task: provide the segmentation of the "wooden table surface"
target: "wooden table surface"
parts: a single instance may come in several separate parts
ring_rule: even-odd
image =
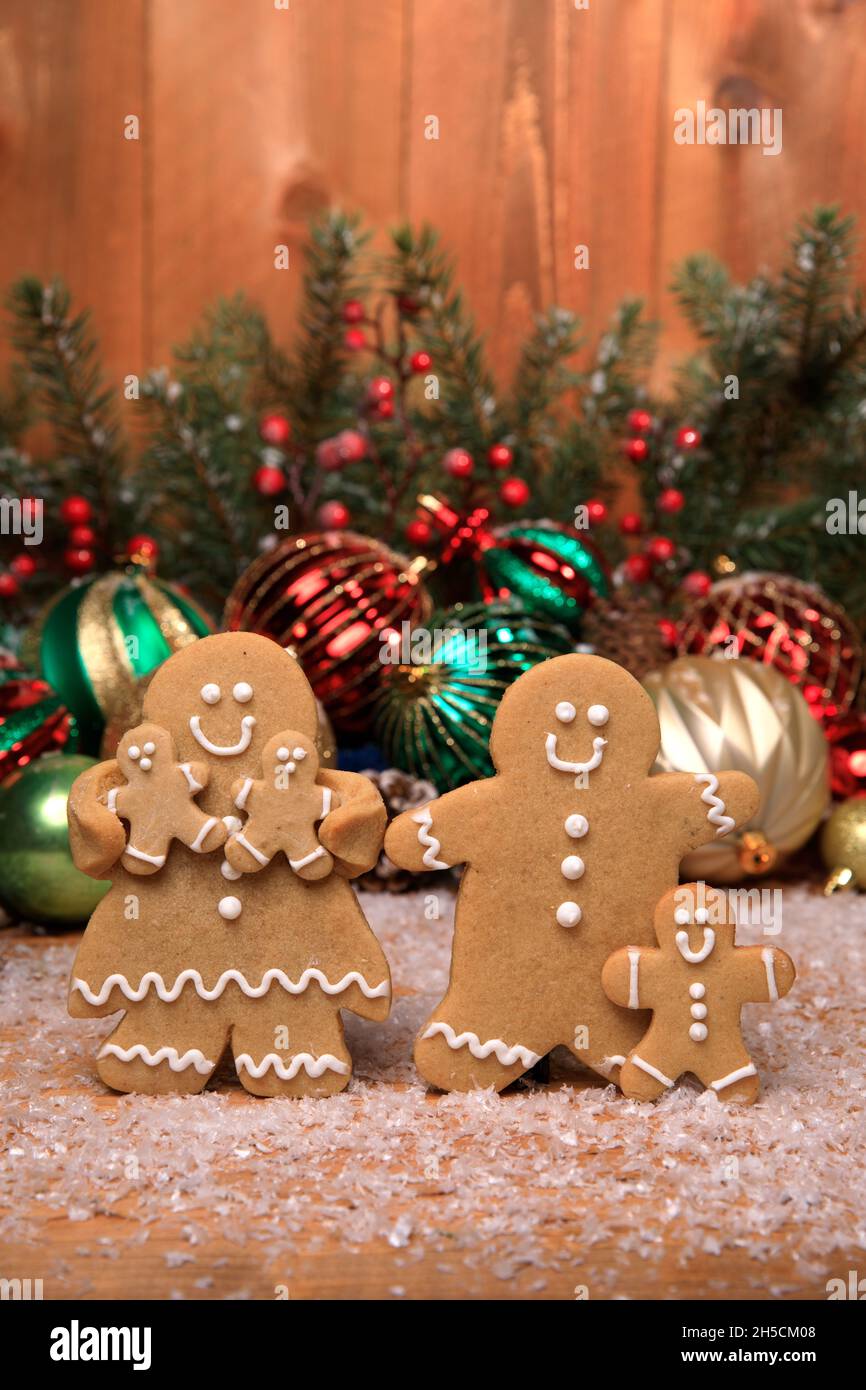
[[[772,1043],[764,1026],[769,1011],[755,1015],[750,1037],[772,1054],[762,1104],[730,1121],[714,1098],[687,1091],[658,1107],[635,1107],[555,1056],[548,1086],[519,1085],[503,1096],[443,1097],[424,1090],[407,1061],[412,1032],[430,1004],[406,983],[411,967],[434,998],[447,966],[448,928],[419,927],[419,896],[364,902],[392,961],[404,954],[391,1023],[373,1026],[354,1022],[350,1034],[358,1077],[348,1095],[321,1102],[260,1101],[248,1097],[226,1071],[202,1098],[142,1100],[107,1093],[93,1073],[94,1042],[106,1024],[65,1020],[63,985],[76,935],[43,936],[16,927],[0,933],[0,1035],[3,1045],[0,1277],[43,1278],[45,1298],[539,1299],[606,1298],[826,1298],[826,1281],[865,1265],[856,1194],[862,1187],[862,1087],[842,1109],[836,1129],[820,1111],[819,1055],[839,1059],[834,1039],[807,1048],[813,1070],[799,1077],[792,1055],[798,1026],[815,1028],[815,1002],[831,1018],[821,971],[834,969],[824,903],[806,899],[787,910],[800,936],[801,1000],[773,1021]],[[838,947],[848,952],[857,1028],[866,1025],[860,954],[851,957],[866,911],[848,900]],[[695,1156],[716,1144],[745,1164],[737,1182],[696,1177]],[[216,1136],[211,1177],[183,1167],[203,1119]],[[135,1133],[143,1164],[125,1193],[116,1188],[128,1134]],[[107,1152],[102,1184],[93,1150],[122,1130],[120,1156]],[[167,1120],[154,1143],[129,1125]],[[702,1208],[701,1239],[680,1201]],[[259,1190],[267,1200],[258,1213],[243,1206]],[[789,1142],[796,1129],[821,1151]],[[423,1148],[431,1131],[439,1147],[432,1158]],[[679,1149],[679,1121],[694,1137]],[[83,1186],[73,1174],[79,1160],[88,1174]],[[428,933],[407,945],[409,930]],[[862,1049],[845,1064],[862,1066]],[[338,1113],[343,1130],[328,1130]],[[38,1020],[26,1005],[37,999]]]

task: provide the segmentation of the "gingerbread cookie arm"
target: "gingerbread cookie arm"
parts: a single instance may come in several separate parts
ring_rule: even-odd
[[[74,864],[82,872],[97,879],[105,878],[109,870],[121,857],[126,847],[126,834],[122,825],[106,803],[109,793],[123,784],[123,778],[116,760],[108,760],[88,769],[75,780],[70,793],[67,810],[70,847]]]
[[[744,1002],[774,1002],[788,993],[794,984],[796,972],[793,962],[787,953],[777,947],[737,947],[736,949]]]
[[[372,869],[381,851],[387,820],[387,814],[381,795],[369,779],[358,774],[329,769],[320,771],[317,780],[324,790],[335,793],[340,802],[335,809],[325,810],[318,834],[319,842],[334,856],[336,873],[343,877],[353,878]]]
[[[758,787],[746,773],[726,772],[718,776],[714,774],[662,773],[649,779],[649,794],[661,800],[664,808],[662,814],[671,821],[681,821],[683,826],[683,855],[693,849],[729,834],[736,828],[749,822],[757,811],[760,801]]]
[[[651,983],[656,972],[658,961],[661,953],[656,949],[625,947],[613,953],[604,964],[602,971],[602,986],[609,999],[619,1006],[636,1010],[651,1008]]]
[[[385,839],[385,850],[389,858],[400,867],[416,873],[449,868],[469,861],[474,840],[474,827],[492,814],[493,779],[466,785],[397,817],[388,828]]]

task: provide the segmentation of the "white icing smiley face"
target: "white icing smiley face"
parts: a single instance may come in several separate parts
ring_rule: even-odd
[[[253,715],[244,715],[241,720],[241,737],[232,745],[219,745],[214,743],[206,736],[201,727],[201,716],[196,714],[190,717],[189,726],[193,736],[202,748],[211,753],[220,756],[234,756],[244,752],[249,747],[256,721]],[[222,698],[221,686],[213,682],[208,682],[200,689],[200,696],[204,703],[211,706],[218,704]],[[253,688],[248,682],[237,682],[232,689],[232,698],[239,704],[249,703],[253,696]]]
[[[556,770],[575,773],[577,776],[592,771],[601,764],[607,740],[600,736],[593,739],[593,756],[583,762],[570,761],[559,757],[557,750],[558,735],[548,732],[545,741],[545,748],[548,764]],[[599,703],[588,706],[586,713],[587,720],[594,728],[602,727],[608,722],[610,715],[607,707]],[[577,716],[576,706],[569,701],[560,701],[555,705],[554,714],[560,724],[571,724]]]

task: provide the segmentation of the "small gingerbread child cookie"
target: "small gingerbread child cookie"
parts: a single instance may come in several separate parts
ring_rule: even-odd
[[[667,893],[658,904],[654,919],[659,948],[626,947],[609,956],[602,973],[603,988],[614,1003],[633,1010],[653,1010],[652,1024],[620,1068],[619,1086],[632,1099],[654,1100],[687,1071],[725,1100],[751,1104],[759,1093],[759,1078],[741,1036],[741,1009],[745,1002],[773,1002],[790,991],[796,972],[789,955],[773,946],[735,946],[735,918],[724,893],[694,882]]]
[[[242,829],[232,835],[226,847],[226,858],[233,870],[242,873],[254,873],[267,866],[278,851],[284,853],[293,871],[302,878],[312,880],[327,877],[333,869],[334,859],[318,841],[315,825],[339,805],[339,797],[328,787],[318,784],[319,760],[314,742],[297,731],[287,730],[271,739],[265,747],[262,757],[263,779],[246,778],[236,782],[232,788],[235,804],[248,818]]]
[[[119,745],[116,756],[118,767],[127,784],[111,787],[106,794],[105,804],[129,825],[129,837],[121,862],[128,872],[138,875],[154,874],[165,865],[170,841],[177,839],[197,853],[208,853],[224,844],[229,831],[220,819],[205,814],[195,803],[194,798],[208,783],[208,770],[201,762],[178,763],[172,736],[156,724],[141,724],[127,733]]]

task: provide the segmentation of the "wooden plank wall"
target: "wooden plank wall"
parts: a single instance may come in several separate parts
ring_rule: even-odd
[[[595,335],[625,293],[643,294],[653,315],[666,316],[661,373],[688,342],[666,295],[672,266],[688,252],[706,247],[724,257],[738,277],[777,263],[795,217],[821,199],[866,215],[866,4],[861,0],[587,0],[498,0],[0,0],[0,283],[28,270],[67,277],[80,304],[91,304],[112,377],[164,362],[204,306],[218,294],[242,288],[266,305],[281,336],[291,335],[307,217],[331,202],[358,208],[377,226],[429,217],[441,228],[502,375],[513,364],[522,331],[533,312],[555,301],[579,311]],[[755,147],[680,147],[673,140],[673,111],[702,98],[711,104],[779,106],[784,111],[784,151],[771,159]],[[273,247],[285,241],[293,251],[290,271],[274,270]],[[123,139],[124,117],[140,117],[140,141]],[[589,246],[590,270],[574,270],[574,246]],[[441,122],[438,142],[424,139],[424,121],[432,114]]]

